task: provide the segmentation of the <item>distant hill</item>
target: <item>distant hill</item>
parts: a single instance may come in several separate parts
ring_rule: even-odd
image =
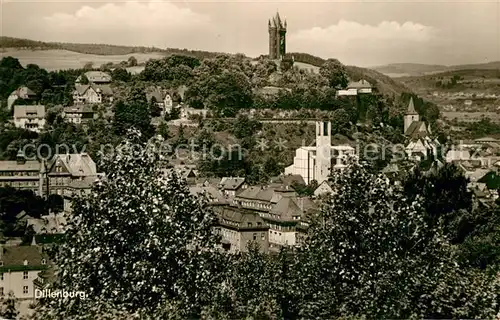
[[[478,64],[456,65],[449,66],[441,65],[416,64],[412,63],[403,63],[391,64],[369,68],[384,74],[394,77],[422,76],[437,73],[448,71],[463,70],[469,70],[474,69],[485,70],[500,69],[500,61]]]
[[[154,53],[175,54],[179,54],[191,56],[201,59],[213,57],[220,53],[196,50],[169,48],[163,49],[155,47],[131,46],[127,46],[103,44],[88,44],[68,43],[46,42],[15,38],[11,37],[0,36],[0,49],[8,49],[6,48],[25,50],[65,50],[84,54],[99,55],[105,56],[110,55],[125,55],[137,53]]]

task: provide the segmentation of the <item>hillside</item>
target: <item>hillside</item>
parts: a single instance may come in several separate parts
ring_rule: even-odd
[[[358,81],[364,79],[377,86],[378,89],[381,93],[389,95],[399,95],[404,92],[412,92],[409,88],[403,84],[382,73],[375,70],[353,66],[345,66],[347,72],[351,80]],[[327,60],[305,53],[298,53],[294,52],[287,55],[293,56],[295,63],[302,64],[301,67],[306,68],[308,64],[313,68],[319,68]]]
[[[26,50],[65,50],[79,53],[105,56],[112,55],[127,55],[129,54],[144,53],[181,54],[195,57],[200,59],[213,57],[220,53],[203,51],[172,48],[161,49],[154,47],[132,46],[127,46],[103,44],[90,44],[68,43],[45,42],[1,36],[0,37],[0,49],[6,50],[7,48],[11,49]]]
[[[109,62],[118,63],[126,60],[133,55],[141,65],[150,59],[157,59],[174,54],[186,55],[201,59],[213,57],[222,53],[172,48],[163,49],[154,47],[140,47],[98,44],[59,43],[38,41],[8,37],[0,37],[0,58],[4,56],[12,56],[18,58],[23,65],[36,64],[45,69],[49,70],[72,69],[82,68],[86,63],[90,62],[96,67]],[[356,82],[362,78],[378,86],[380,93],[391,95],[399,95],[403,92],[411,91],[402,84],[379,72],[369,69],[352,66],[346,66],[349,77]],[[299,68],[312,70],[317,73],[319,68],[327,60],[305,53],[299,53],[295,52],[287,54],[293,57]],[[136,73],[141,70],[129,70]]]
[[[443,65],[413,64],[415,63],[404,63],[390,64],[382,66],[378,66],[370,68],[384,74],[394,77],[398,77],[421,76],[448,71],[467,70],[493,70],[500,69],[500,61],[491,62],[478,64],[456,65],[449,66]]]
[[[492,112],[496,112],[500,105],[500,70],[496,69],[462,69],[442,72],[430,75],[411,77],[402,77],[397,79],[407,86],[413,88],[415,92],[427,100],[431,101],[438,105],[442,111]],[[470,101],[466,105],[466,99]]]

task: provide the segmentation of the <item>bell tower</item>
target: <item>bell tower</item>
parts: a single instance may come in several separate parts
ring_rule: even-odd
[[[413,122],[415,122],[419,121],[419,114],[416,112],[413,101],[413,98],[410,98],[410,100],[407,111],[404,117],[404,135]]]
[[[332,131],[331,122],[321,122],[317,121],[316,124],[316,151],[314,173],[314,179],[320,184],[327,179],[331,172],[331,133]]]

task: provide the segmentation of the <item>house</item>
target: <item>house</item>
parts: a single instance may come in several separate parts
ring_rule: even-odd
[[[71,186],[72,182],[77,181],[83,181],[87,178],[94,181],[100,176],[97,172],[96,164],[91,157],[87,153],[71,154],[67,154],[58,154],[54,156],[53,160],[49,163],[47,173],[50,191],[51,194],[57,194],[63,196],[65,193],[65,189]]]
[[[45,116],[46,110],[44,105],[15,105],[14,107],[13,120],[16,127],[36,132],[41,132],[46,122]]]
[[[348,83],[346,89],[341,90],[337,90],[337,96],[356,96],[359,94],[371,94],[373,90],[373,86],[367,81],[363,79],[359,80],[361,81],[356,82],[352,81]]]
[[[331,174],[333,170],[341,169],[345,168],[349,157],[355,157],[355,149],[348,145],[331,146],[331,122],[316,122],[316,147],[304,146],[297,149],[292,165],[285,168],[285,175],[300,175],[306,184],[310,184],[314,179],[319,184],[326,180]]]
[[[17,155],[17,159],[14,161],[0,161],[0,187],[10,187],[23,190],[30,190],[39,196],[43,195],[45,165],[44,161],[30,160],[26,160],[24,153],[20,150]]]
[[[459,160],[470,160],[471,158],[471,156],[469,150],[465,149],[461,149],[457,150],[452,149],[447,152],[446,157],[445,155],[446,162],[450,163]]]
[[[0,295],[7,295],[10,291],[15,295],[16,299],[35,299],[35,286],[34,282],[38,277],[39,273],[48,269],[48,259],[43,252],[41,247],[36,245],[22,246],[7,246],[4,244],[0,244]]]
[[[268,234],[269,248],[270,252],[276,250],[283,246],[293,246],[300,245],[301,239],[304,235],[308,225],[306,217],[309,212],[316,209],[314,202],[309,197],[301,197],[291,188],[280,186],[251,186],[238,193],[232,201],[231,205],[245,212],[252,212],[258,214],[269,227]],[[249,224],[248,227],[256,227]]]
[[[36,100],[36,95],[32,90],[25,86],[24,86],[17,89],[10,94],[7,100],[7,106],[9,110],[11,110],[13,105],[17,99],[21,99],[27,101],[32,101]]]
[[[88,105],[74,105],[76,106],[64,107],[62,115],[68,122],[79,125],[81,124],[85,124],[94,119],[95,113],[92,107]]]
[[[73,104],[97,104],[107,102],[113,102],[113,91],[109,85],[100,85],[90,84],[88,85],[76,84],[73,93]]]
[[[195,185],[189,186],[189,190],[192,195],[204,195],[210,204],[215,204],[215,203],[219,204],[226,203],[226,199],[223,193],[216,187],[212,185],[197,184]]]
[[[83,74],[85,75],[85,76],[88,80],[90,84],[108,84],[112,81],[112,77],[107,73],[100,71],[89,71]],[[79,83],[78,84],[82,82],[82,76],[80,76],[76,79],[75,83]]]
[[[171,112],[171,111],[174,106],[174,102],[173,100],[175,91],[171,90],[167,90],[157,87],[155,87],[146,89],[146,98],[149,104],[150,104],[154,101],[158,107],[162,109],[162,117],[167,113]]]
[[[219,184],[219,188],[226,197],[234,197],[238,191],[248,188],[247,187],[249,186],[245,183],[245,178],[243,177],[223,177],[220,182]]]
[[[208,113],[208,109],[199,109],[183,106],[182,106],[180,110],[180,118],[183,120],[190,120],[190,117],[193,116],[199,116],[203,118],[206,118]]]

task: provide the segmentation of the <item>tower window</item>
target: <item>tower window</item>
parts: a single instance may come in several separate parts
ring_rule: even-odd
[[[324,136],[328,136],[329,135],[328,130],[328,122],[324,122],[323,125],[323,134]]]

